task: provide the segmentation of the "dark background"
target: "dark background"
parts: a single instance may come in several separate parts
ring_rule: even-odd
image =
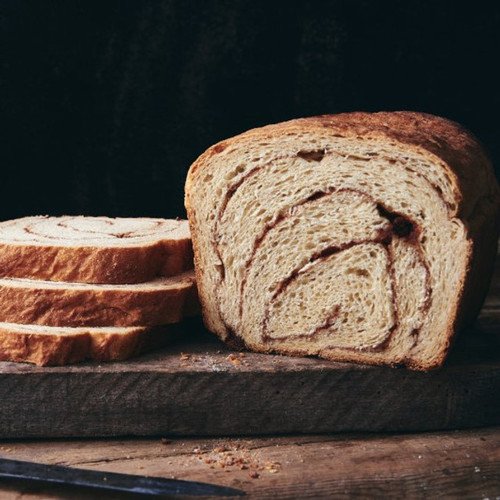
[[[75,214],[125,216],[183,216],[183,184],[189,164],[211,144],[255,126],[302,116],[357,110],[422,110],[462,122],[483,141],[497,166],[500,162],[500,3],[481,9],[475,3],[415,1],[386,2],[368,1],[179,0],[93,1],[50,0],[44,1],[0,1],[0,219],[39,214]]]

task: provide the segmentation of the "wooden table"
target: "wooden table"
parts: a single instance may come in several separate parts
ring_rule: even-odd
[[[500,494],[500,427],[473,430],[432,433],[386,435],[320,435],[219,439],[185,438],[166,440],[150,439],[80,440],[3,442],[0,446],[0,454],[5,457],[68,465],[98,470],[199,480],[241,488],[252,498],[389,498],[497,498]],[[0,483],[0,498],[7,500],[16,499],[63,498],[96,499],[95,492],[60,488],[42,488],[16,482]],[[98,498],[125,498],[115,494],[107,494]]]
[[[44,426],[36,427],[36,413],[30,420],[19,414],[21,425],[15,426],[15,419],[9,419],[10,429],[0,428],[5,437],[24,429],[25,439],[4,439],[0,444],[1,457],[109,471],[204,481],[243,489],[252,498],[388,498],[500,498],[500,384],[497,385],[500,369],[498,342],[493,342],[490,353],[480,349],[476,354],[484,358],[478,362],[465,348],[453,355],[455,360],[439,374],[422,379],[405,371],[400,372],[413,382],[404,386],[409,391],[424,387],[422,380],[429,382],[426,394],[436,393],[438,402],[449,393],[431,384],[448,385],[455,391],[446,405],[449,414],[430,421],[429,429],[447,426],[449,430],[403,433],[404,421],[387,421],[398,432],[370,433],[318,433],[258,436],[235,435],[236,428],[229,420],[226,427],[231,437],[183,437],[181,432],[139,438],[73,439],[59,437],[75,431],[75,423],[64,429],[64,421],[57,422],[50,440],[26,438],[30,431],[33,436],[43,435]],[[273,358],[251,358],[250,366],[236,362],[223,351],[210,354],[197,363],[176,352],[177,364],[186,366],[176,376],[182,378],[189,372],[205,373],[217,366],[216,374],[223,368],[214,356],[220,356],[227,364],[222,373],[238,381],[239,374],[247,374],[253,363],[261,367],[260,374],[272,376],[286,368],[290,358],[283,358],[278,371],[272,367]],[[96,498],[95,492],[59,487],[41,487],[21,482],[3,481],[0,485],[0,499]],[[354,377],[394,376],[392,369],[352,368],[336,365],[330,370],[319,361],[304,360],[298,364],[306,378],[296,380],[301,383],[318,373],[323,375],[314,382],[316,391],[329,380],[328,375],[337,370],[346,385]],[[500,336],[500,267],[498,263],[491,289],[476,328],[497,340]],[[10,364],[0,371],[4,379],[3,403],[8,400],[8,390],[18,390],[9,377],[38,376],[35,368]],[[480,387],[460,390],[468,379],[464,378],[453,388],[454,377],[460,374],[461,366],[468,369],[471,377],[478,376]],[[281,419],[284,430],[291,419],[298,425],[306,425],[297,419],[297,414],[284,414]],[[102,432],[124,429],[115,423],[109,428],[97,420]],[[352,421],[352,425],[368,425],[359,412]],[[224,428],[224,413],[211,428],[219,431]],[[70,372],[77,378],[89,371],[82,367]],[[99,494],[99,498],[129,498],[114,494]],[[196,420],[188,427],[197,435],[200,428]],[[158,363],[161,358],[145,358],[154,368]],[[52,372],[60,387],[62,372]],[[53,377],[48,373],[41,379],[50,385]],[[313,417],[317,408],[310,407],[305,410]],[[473,428],[475,420],[480,425],[490,422],[487,427]],[[324,406],[325,415],[339,416]],[[138,418],[123,411],[123,419]],[[280,421],[274,421],[269,429],[279,428]],[[331,420],[332,430],[339,425],[338,420]],[[177,421],[172,429],[182,429]],[[470,391],[481,395],[470,398]],[[395,408],[402,416],[405,410]],[[103,417],[117,418],[111,413]],[[152,380],[162,379],[159,373]],[[22,400],[18,409],[22,412]]]

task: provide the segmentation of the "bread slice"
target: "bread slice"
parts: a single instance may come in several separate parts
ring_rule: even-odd
[[[496,250],[498,234],[499,192],[490,162],[477,141],[459,125],[439,117],[413,112],[353,113],[300,119],[255,129],[212,146],[191,166],[186,183],[185,201],[193,239],[197,282],[206,326],[232,346],[245,346],[256,351],[303,355],[317,355],[328,359],[403,366],[424,371],[442,365],[456,330],[476,316],[486,292]]]
[[[54,217],[38,216],[12,220],[0,223],[0,276],[4,277],[91,283],[136,283],[148,281],[157,276],[175,275],[192,267],[192,253],[188,221],[144,218],[119,218],[72,216]]]
[[[161,328],[135,327],[122,328],[118,327],[99,327],[89,328],[51,327],[36,325],[21,325],[10,323],[0,323],[0,361],[9,361],[34,363],[41,366],[70,364],[90,359],[102,362],[124,360],[167,343],[178,334],[176,324]]]
[[[196,298],[194,290],[196,288],[194,271],[190,270],[172,277],[161,277],[148,282],[135,284],[92,284],[4,278],[0,280],[0,322],[76,327],[81,326],[153,326],[179,322],[187,314],[194,310]]]

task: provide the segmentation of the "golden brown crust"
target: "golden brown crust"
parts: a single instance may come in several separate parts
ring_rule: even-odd
[[[484,194],[484,187],[488,186],[488,191],[491,196],[498,196],[498,187],[494,181],[491,164],[483,149],[473,135],[459,124],[441,117],[418,112],[401,111],[373,113],[356,112],[296,119],[251,130],[212,146],[195,161],[190,169],[186,186],[187,201],[189,201],[190,186],[199,169],[203,169],[211,157],[239,144],[252,142],[255,137],[264,140],[274,139],[292,132],[301,132],[319,129],[337,137],[352,137],[362,139],[389,139],[402,144],[425,150],[441,159],[456,176],[458,192],[463,194],[464,205],[461,212],[468,213],[472,207],[467,205],[474,202],[477,193]]]
[[[82,326],[153,326],[179,322],[184,316],[184,310],[188,303],[191,308],[195,309],[195,300],[192,296],[196,287],[194,273],[189,271],[176,278],[168,278],[163,286],[155,286],[154,282],[141,285],[123,285],[115,286],[103,285],[69,286],[62,282],[44,287],[40,285],[47,282],[33,280],[0,280],[0,321],[21,324],[36,324],[40,325],[77,327]]]
[[[0,361],[28,362],[43,366],[72,364],[89,359],[102,362],[125,360],[138,355],[152,348],[165,345],[178,333],[175,328],[163,327],[150,328],[144,327],[129,328],[120,333],[109,333],[98,328],[81,331],[77,333],[55,334],[25,332],[13,325],[0,326]]]
[[[19,334],[10,330],[4,329],[0,329],[0,360],[4,361],[27,362],[34,363],[41,366],[62,364],[78,362],[84,360],[89,349],[90,339],[88,335],[66,336],[56,336],[29,334]]]
[[[494,264],[497,252],[497,244],[499,236],[498,218],[479,215],[469,226],[469,239],[471,247],[471,253],[467,270],[467,279],[460,300],[460,304],[458,308],[458,315],[456,319],[456,330],[460,330],[463,327],[471,326],[479,313],[487,293],[493,273]]]
[[[168,276],[177,274],[192,267],[192,251],[190,238],[159,242],[136,247],[87,247],[47,246],[0,243],[0,277],[22,278],[73,282],[118,284],[127,283],[138,283],[148,281],[157,276]]]
[[[465,321],[475,318],[486,292],[494,259],[499,227],[498,222],[500,199],[499,191],[490,161],[481,146],[471,133],[458,124],[446,119],[422,113],[402,112],[365,113],[361,112],[322,116],[293,120],[248,131],[240,135],[223,141],[211,147],[196,160],[190,169],[186,183],[186,207],[190,223],[195,255],[196,269],[205,325],[224,340],[232,335],[231,331],[221,326],[221,322],[205,305],[210,292],[204,289],[202,260],[199,255],[204,251],[199,244],[197,228],[196,209],[193,205],[194,185],[203,182],[203,176],[210,173],[211,158],[216,155],[230,153],[287,136],[318,131],[323,136],[342,137],[396,143],[440,162],[452,186],[455,200],[450,208],[451,215],[460,218],[468,231],[468,239],[470,251],[466,268],[460,282],[453,314],[449,318],[446,334],[449,346],[455,333]],[[431,365],[419,364],[411,360],[405,361],[406,365],[415,369],[426,370],[440,366],[447,355],[445,350]],[[338,360],[348,358],[336,353],[321,353],[321,356]],[[349,360],[367,362],[364,358],[353,353],[348,356]],[[262,347],[262,353],[273,349]]]

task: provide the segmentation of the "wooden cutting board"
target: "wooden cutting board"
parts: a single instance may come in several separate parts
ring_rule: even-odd
[[[167,349],[126,362],[104,364],[84,363],[77,366],[42,368],[27,364],[0,362],[0,438],[178,435],[202,435],[221,436],[263,434],[368,431],[418,431],[474,427],[500,424],[500,266],[498,263],[489,296],[474,329],[459,338],[444,368],[431,373],[331,362],[309,358],[297,358],[249,353],[232,353],[202,327],[198,319],[187,324],[190,336]]]

